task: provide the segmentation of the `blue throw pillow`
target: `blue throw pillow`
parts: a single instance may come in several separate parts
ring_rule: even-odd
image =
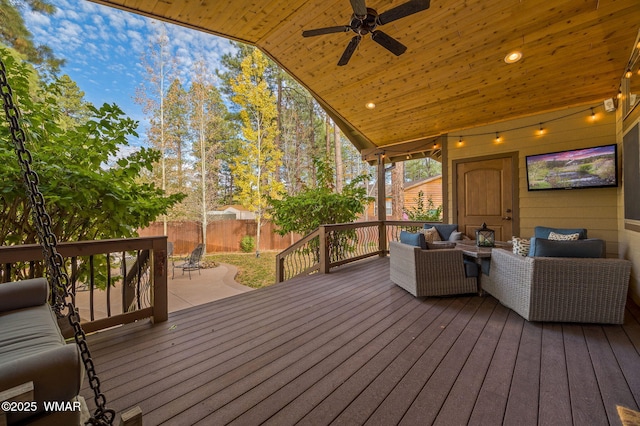
[[[438,232],[440,236],[442,241],[449,241],[452,233],[458,229],[458,224],[425,224],[422,228],[427,229],[435,227]]]
[[[606,245],[604,240],[598,239],[587,239],[571,241],[562,241],[539,238],[536,242],[533,255],[539,257],[563,257],[586,258],[598,258],[605,257],[606,253]]]
[[[413,233],[405,231],[401,231],[400,236],[400,242],[409,245],[419,247],[426,250],[426,243],[424,234],[420,233]]]

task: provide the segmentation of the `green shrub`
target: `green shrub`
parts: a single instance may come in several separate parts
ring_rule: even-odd
[[[442,221],[442,204],[436,208],[431,197],[427,197],[427,204],[425,207],[424,198],[424,192],[420,190],[416,199],[415,198],[416,206],[408,209],[403,209],[409,219],[413,221]]]
[[[240,246],[242,251],[246,253],[252,252],[254,250],[255,246],[255,241],[254,237],[247,235],[241,239]]]

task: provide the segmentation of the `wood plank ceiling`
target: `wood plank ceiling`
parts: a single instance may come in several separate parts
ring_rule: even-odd
[[[600,102],[616,95],[634,45],[640,24],[640,2],[636,0],[433,0],[429,9],[379,27],[409,48],[398,58],[366,36],[348,64],[342,67],[335,65],[354,33],[339,33],[307,38],[301,36],[302,30],[349,24],[352,10],[349,0],[95,0],[104,4],[255,45],[277,62],[308,89],[331,115],[356,147],[362,151],[382,147],[398,152],[405,146],[416,146],[415,142],[477,126],[577,105]],[[366,5],[380,13],[402,4],[407,0],[367,0]],[[507,53],[516,49],[523,53],[523,60],[510,66],[503,61]],[[369,101],[377,105],[371,110],[364,107]]]

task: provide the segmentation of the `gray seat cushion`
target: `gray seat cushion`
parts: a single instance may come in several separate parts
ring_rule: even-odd
[[[0,314],[0,326],[2,330],[0,334],[0,362],[5,362],[53,349],[65,344],[62,336],[58,328],[55,316],[49,306],[45,304]]]

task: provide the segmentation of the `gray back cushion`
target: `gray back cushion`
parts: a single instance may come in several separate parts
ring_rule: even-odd
[[[564,235],[579,233],[579,239],[587,239],[587,230],[584,228],[573,228],[575,229],[567,228],[554,228],[539,226],[534,227],[534,237],[548,239],[551,232]]]
[[[606,248],[605,241],[600,239],[587,239],[572,241],[561,241],[538,238],[535,245],[534,252],[529,256],[546,257],[564,257],[587,258],[600,258],[606,256]]]
[[[458,229],[458,224],[425,224],[423,229],[428,229],[432,227],[435,227],[443,242],[444,241],[449,241],[451,234]]]
[[[405,231],[401,231],[400,236],[400,242],[405,244],[414,246],[419,247],[422,249],[426,249],[426,242],[424,234],[420,233],[413,233]]]

